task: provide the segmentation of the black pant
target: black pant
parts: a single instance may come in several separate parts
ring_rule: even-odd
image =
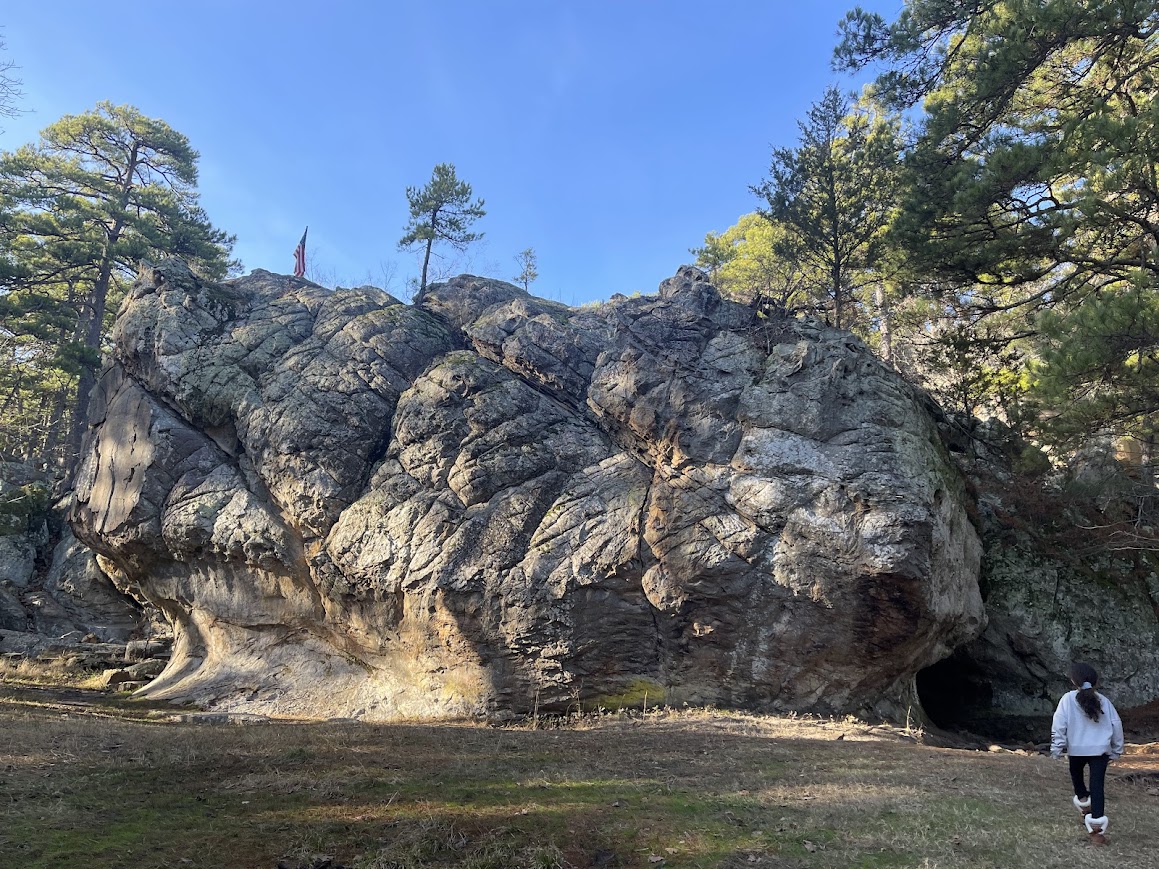
[[[1105,815],[1104,796],[1104,785],[1105,775],[1109,762],[1109,758],[1106,754],[1098,756],[1069,756],[1069,769],[1076,796],[1081,800],[1091,797],[1091,813],[1093,818],[1100,818]],[[1090,780],[1089,791],[1084,781],[1084,769],[1089,763],[1090,769]]]

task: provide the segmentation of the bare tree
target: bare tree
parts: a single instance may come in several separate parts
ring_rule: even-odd
[[[22,81],[10,73],[17,68],[13,60],[0,60],[0,117],[16,117],[21,111],[18,107],[18,100],[24,95],[21,89]],[[0,51],[4,50],[5,46],[4,40],[0,39]],[[0,133],[5,132],[0,127]]]

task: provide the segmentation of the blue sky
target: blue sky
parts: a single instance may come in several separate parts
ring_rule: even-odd
[[[420,271],[415,255],[396,249],[408,217],[405,187],[425,184],[435,163],[450,162],[486,203],[487,214],[475,227],[486,235],[462,260],[441,262],[441,268],[512,279],[516,253],[531,246],[538,256],[540,278],[531,291],[572,304],[654,288],[684,262],[709,230],[721,231],[758,204],[747,188],[766,174],[770,147],[795,143],[796,121],[829,83],[857,86],[829,69],[837,23],[854,0],[686,2],[682,0],[561,0],[323,3],[193,0],[126,6],[55,0],[6,4],[0,15],[6,58],[18,64],[27,115],[3,122],[0,149],[16,148],[63,114],[85,112],[101,100],[131,104],[186,134],[200,153],[202,203],[216,225],[238,236],[235,252],[248,268],[292,271],[292,250],[307,223],[312,270],[325,283],[373,283],[404,296],[406,279]],[[861,5],[893,20],[902,0],[862,0]]]

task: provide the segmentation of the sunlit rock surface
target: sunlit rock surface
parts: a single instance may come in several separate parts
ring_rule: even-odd
[[[563,710],[579,704],[708,703],[768,710],[901,712],[913,701],[914,674],[980,633],[985,620],[978,588],[980,543],[963,507],[962,487],[919,395],[849,335],[808,321],[762,316],[720,296],[695,269],[683,269],[654,295],[576,309],[530,296],[513,285],[466,276],[433,286],[411,306],[372,288],[330,291],[305,281],[260,271],[226,284],[203,284],[173,261],[144,269],[118,316],[113,354],[95,394],[71,524],[109,568],[162,609],[176,629],[172,663],[146,693],[254,712],[396,717]]]

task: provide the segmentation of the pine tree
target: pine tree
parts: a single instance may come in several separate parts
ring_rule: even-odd
[[[821,300],[810,297],[811,290],[823,282],[816,277],[806,274],[805,267],[791,256],[791,244],[785,227],[754,212],[743,216],[723,233],[707,233],[703,247],[690,250],[697,255],[696,264],[708,271],[712,281],[724,295],[759,308],[769,305],[783,308],[815,311],[822,307]]]
[[[720,289],[724,289],[721,283],[721,272],[738,254],[735,238],[727,238],[728,232],[722,235],[711,231],[706,234],[704,246],[691,248],[688,251],[696,256],[696,265],[707,272],[710,280]]]
[[[462,251],[471,243],[482,237],[481,233],[470,232],[468,228],[475,220],[485,215],[482,198],[471,202],[472,190],[470,185],[458,179],[453,164],[440,163],[434,167],[431,179],[423,188],[408,187],[406,191],[410,212],[410,219],[406,227],[406,232],[398,244],[401,250],[421,245],[424,251],[419,293],[426,290],[429,263],[433,246],[436,242],[445,242]]]
[[[856,291],[878,279],[873,273],[884,253],[884,236],[893,214],[900,147],[898,121],[877,112],[867,104],[856,106],[835,87],[830,87],[799,124],[800,136],[797,148],[774,148],[768,179],[751,188],[768,203],[761,214],[786,230],[779,251],[786,260],[795,261],[816,281],[813,294],[829,296],[835,327],[850,328],[855,322]]]
[[[1046,435],[1072,444],[1076,432],[1133,433],[1147,438],[1158,423],[1149,359],[1159,351],[1159,334],[1150,321],[1150,299],[1159,289],[1159,58],[1159,3],[1134,0],[985,0],[968,4],[955,0],[910,0],[895,23],[857,9],[846,18],[836,60],[845,69],[878,62],[889,66],[876,85],[880,96],[897,109],[922,103],[925,114],[907,162],[907,189],[896,228],[912,269],[933,283],[957,285],[969,296],[976,315],[1015,313],[1040,340],[1033,379]]]
[[[0,235],[4,255],[0,278],[7,329],[0,381],[6,413],[26,396],[33,382],[49,388],[39,396],[40,432],[29,432],[23,451],[51,450],[66,430],[64,459],[67,466],[79,449],[91,391],[112,310],[142,258],[180,255],[205,277],[220,278],[237,265],[228,258],[234,239],[212,226],[197,201],[197,155],[185,137],[160,120],[146,117],[133,107],[102,103],[88,113],[63,118],[42,131],[40,142],[0,156],[0,194],[9,207]]]
[[[1159,296],[1153,286],[1142,280],[1112,284],[1090,295],[1081,306],[1048,310],[1037,319],[1040,334],[1038,363],[1033,367],[1035,394],[1043,408],[1041,425],[1051,442],[1070,447],[1079,446],[1090,434],[1105,431],[1151,444],[1156,439],[1156,422],[1159,418]]]

